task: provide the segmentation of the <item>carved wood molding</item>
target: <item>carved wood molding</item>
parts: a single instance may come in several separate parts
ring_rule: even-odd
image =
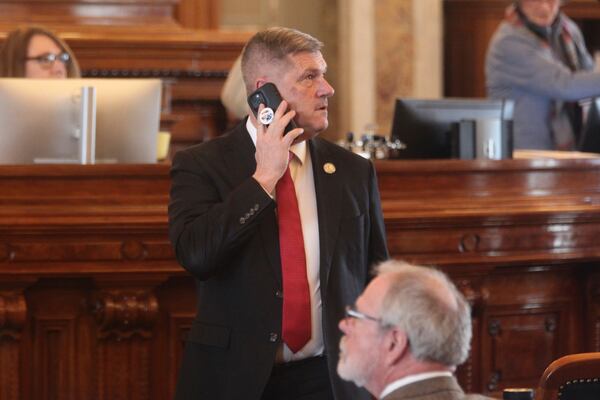
[[[197,79],[216,78],[225,79],[229,71],[225,70],[211,70],[195,71],[175,69],[112,69],[108,68],[104,69],[97,69],[95,68],[82,71],[82,76],[85,77],[95,78],[99,77],[104,78],[176,78]]]
[[[219,20],[219,0],[61,0],[0,0],[0,21],[5,24],[41,23],[52,26],[61,26],[96,25],[99,29],[108,26],[159,26],[173,30],[177,29],[188,28],[217,29]]]
[[[0,291],[0,339],[7,337],[18,340],[26,322],[27,308],[23,292],[15,291]]]
[[[99,325],[98,336],[102,339],[115,339],[117,340],[128,339],[136,335],[146,338],[150,338],[155,324],[158,318],[158,302],[156,297],[151,291],[143,290],[119,289],[106,289],[100,291],[96,294],[92,304],[92,311]]]
[[[28,310],[25,295],[25,289],[32,285],[37,279],[32,277],[15,278],[13,274],[12,279],[0,279],[0,343],[3,343],[0,347],[0,398],[8,400],[19,400],[23,399],[21,367],[25,364],[22,353],[22,337],[26,335],[27,314]]]

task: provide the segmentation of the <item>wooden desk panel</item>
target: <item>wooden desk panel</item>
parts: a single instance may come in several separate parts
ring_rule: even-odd
[[[0,174],[0,399],[114,399],[117,393],[131,393],[131,399],[167,399],[173,395],[184,338],[195,312],[194,282],[176,262],[167,237],[168,165],[35,166],[2,166]],[[582,351],[600,351],[600,274],[596,270],[600,256],[600,245],[596,239],[600,226],[600,162],[592,160],[471,162],[453,161],[377,162],[377,167],[390,248],[393,256],[424,264],[434,264],[447,271],[473,305],[474,333],[471,356],[458,372],[460,381],[468,391],[497,393],[506,386],[534,386],[547,362],[564,354]]]
[[[600,164],[598,160],[532,160],[476,161],[445,160],[441,161],[385,161],[377,164],[390,251],[396,257],[421,264],[436,265],[449,273],[473,305],[474,335],[471,355],[467,363],[459,368],[460,382],[470,391],[497,394],[505,387],[535,386],[545,367],[552,360],[568,353],[600,350],[598,336],[600,330],[596,291],[599,283],[595,270],[600,259]]]
[[[130,392],[130,399],[171,399],[181,350],[182,336],[194,314],[195,303],[193,283],[175,261],[166,233],[169,180],[167,165],[97,166],[16,166],[0,168],[0,321],[0,399],[79,399],[86,398],[113,399]]]

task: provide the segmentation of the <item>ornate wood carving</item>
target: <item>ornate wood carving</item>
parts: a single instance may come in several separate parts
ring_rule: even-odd
[[[567,335],[567,322],[563,323],[559,330],[557,322],[560,316],[564,318],[567,309],[566,305],[535,307],[528,305],[515,304],[503,306],[489,306],[487,311],[490,315],[488,325],[488,337],[484,339],[484,377],[487,373],[487,390],[494,392],[504,388],[517,386],[524,380],[536,380],[550,362],[562,354],[566,349],[565,343],[559,341]]]
[[[19,339],[19,336],[25,324],[26,318],[26,305],[24,296],[22,292],[0,291],[0,340],[6,337],[14,339]]]
[[[105,339],[110,338],[114,338],[118,340],[129,338],[137,334],[144,338],[150,338],[158,315],[158,303],[155,295],[150,292],[115,289],[117,290],[105,290],[96,295],[93,305],[93,312],[99,327],[99,337]]]
[[[151,392],[153,336],[156,331],[159,312],[158,300],[154,288],[166,280],[166,276],[146,277],[142,274],[126,276],[116,280],[114,276],[95,278],[95,285],[99,288],[92,294],[91,309],[97,325],[97,345],[95,353],[97,358],[98,378],[98,399],[113,399],[121,393],[130,393],[133,399],[149,399]],[[145,243],[137,240],[123,242],[121,249],[125,259],[140,261],[144,259],[146,251]]]
[[[0,399],[13,400],[18,400],[22,397],[20,388],[21,378],[19,372],[19,368],[22,364],[20,352],[22,332],[25,327],[27,309],[24,294],[21,289],[4,290],[0,289]],[[6,281],[6,286],[14,285],[15,288],[24,286],[24,283],[16,284],[12,284]]]

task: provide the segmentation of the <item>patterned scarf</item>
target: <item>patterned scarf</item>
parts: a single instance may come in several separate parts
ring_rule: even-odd
[[[583,58],[586,51],[581,43],[574,40],[569,26],[560,12],[550,27],[539,26],[528,20],[518,6],[513,4],[507,8],[505,18],[510,23],[517,26],[523,26],[535,35],[543,46],[550,49],[557,60],[559,60],[572,71],[583,70]],[[574,149],[582,129],[582,110],[577,102],[566,102],[555,99],[549,117],[556,148],[562,150],[570,150]]]

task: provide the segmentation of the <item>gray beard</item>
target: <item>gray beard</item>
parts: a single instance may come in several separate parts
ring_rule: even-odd
[[[351,358],[348,354],[343,355],[343,349],[337,367],[337,374],[343,379],[347,381],[351,381],[359,387],[364,387],[372,375],[375,368],[376,368],[378,360],[374,360],[367,358],[360,359],[360,357]]]

